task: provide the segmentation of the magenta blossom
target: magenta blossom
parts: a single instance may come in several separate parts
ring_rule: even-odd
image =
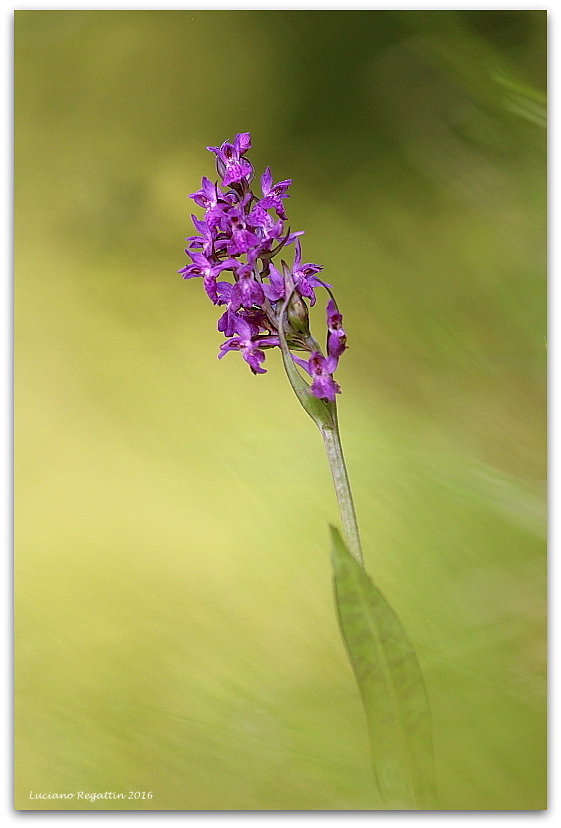
[[[218,173],[222,176],[222,186],[225,187],[232,184],[241,182],[245,179],[249,179],[253,173],[253,169],[251,165],[242,155],[251,147],[250,133],[241,133],[236,136],[233,144],[225,142],[219,147],[207,147],[207,149],[215,153]]]
[[[310,393],[319,399],[333,401],[340,389],[333,377],[339,358],[347,346],[341,316],[332,297],[327,304],[327,356],[322,355],[317,342],[310,334],[308,308],[316,303],[316,290],[320,287],[331,288],[316,276],[323,269],[320,265],[301,262],[300,231],[293,231],[285,226],[286,216],[283,203],[292,180],[286,179],[274,184],[270,167],[266,168],[261,178],[261,198],[253,194],[250,183],[253,176],[253,168],[245,156],[251,145],[250,133],[238,133],[232,142],[225,142],[219,147],[208,147],[215,156],[220,183],[203,176],[200,189],[189,196],[205,211],[203,219],[192,216],[196,234],[188,238],[186,252],[191,261],[179,271],[184,279],[202,277],[205,291],[214,304],[224,307],[217,328],[226,338],[217,355],[221,358],[230,351],[239,351],[254,374],[264,374],[265,349],[280,347],[279,330],[281,326],[288,349],[308,352],[308,360],[291,355],[311,378]],[[278,260],[282,250],[292,246],[293,250],[291,268],[282,259]],[[229,281],[217,281],[227,273]]]
[[[338,359],[343,353],[346,348],[346,335],[342,325],[342,316],[338,310],[333,299],[330,297],[326,310],[328,334],[327,335],[327,347],[328,355]]]
[[[259,346],[265,346],[270,347],[278,344],[278,337],[264,336],[255,336],[252,331],[252,327],[249,322],[240,317],[235,317],[235,330],[238,335],[228,339],[221,347],[217,358],[222,358],[229,350],[237,350],[241,351],[243,359],[245,360],[254,374],[261,373],[266,373],[265,369],[260,367],[265,358],[265,355]]]
[[[310,301],[310,307],[315,304],[316,299],[314,289],[319,286],[323,286],[323,282],[315,278],[315,274],[319,273],[322,269],[322,267],[311,263],[301,264],[301,248],[299,240],[296,240],[294,258],[292,269],[292,274],[298,291],[302,297],[307,297]]]
[[[315,350],[311,355],[308,361],[303,360],[293,355],[293,360],[305,370],[312,378],[311,390],[315,397],[332,401],[335,399],[335,394],[340,393],[340,387],[334,380],[332,375],[337,366],[338,361],[335,357],[331,357],[326,358]]]

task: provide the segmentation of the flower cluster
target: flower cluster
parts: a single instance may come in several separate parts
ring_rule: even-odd
[[[292,232],[284,226],[287,219],[283,205],[291,179],[274,184],[269,166],[260,178],[261,196],[256,196],[250,188],[254,170],[245,156],[251,145],[250,133],[239,133],[232,143],[226,142],[219,147],[207,147],[215,156],[220,185],[203,176],[200,189],[189,197],[206,212],[202,220],[191,216],[197,234],[188,238],[186,252],[192,261],[178,272],[186,279],[201,277],[205,291],[213,303],[224,308],[217,328],[226,338],[219,351],[219,359],[230,351],[239,351],[254,374],[263,374],[264,350],[280,346],[279,329],[281,325],[294,362],[304,369],[311,378],[310,392],[318,398],[332,401],[340,390],[333,377],[339,358],[347,346],[341,316],[331,293],[330,286],[317,277],[322,266],[302,262],[299,237],[304,231]],[[315,304],[317,287],[324,287],[330,295],[326,310],[327,338],[325,356],[309,329],[308,307]],[[293,245],[292,262],[290,266],[281,258],[280,271],[273,262],[281,251]],[[293,350],[308,352],[308,360],[294,356]],[[223,281],[225,273],[231,281]]]

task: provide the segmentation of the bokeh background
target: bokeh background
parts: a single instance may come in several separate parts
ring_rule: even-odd
[[[377,810],[361,702],[341,643],[332,604],[327,524],[339,520],[320,438],[288,387],[277,353],[268,355],[266,376],[254,377],[235,353],[218,363],[217,314],[198,283],[178,277],[193,204],[185,197],[215,172],[206,148],[250,130],[257,175],[269,164],[275,180],[293,178],[288,213],[292,229],[304,229],[303,260],[322,263],[344,315],[350,345],[338,370],[341,427],[369,571],[399,614],[419,654],[432,704],[438,781],[443,810],[537,810],[545,808],[545,201],[546,12],[532,11],[19,11],[15,12],[16,794],[17,809]],[[81,802],[31,801],[28,792],[154,792],[151,800]]]

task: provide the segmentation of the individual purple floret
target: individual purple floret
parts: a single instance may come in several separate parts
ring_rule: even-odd
[[[208,227],[212,228],[218,225],[219,227],[224,221],[224,209],[233,203],[233,199],[231,195],[224,195],[218,188],[217,183],[213,183],[203,176],[200,190],[188,196],[194,200],[197,205],[205,209],[205,221]]]
[[[294,259],[292,269],[292,274],[296,284],[296,288],[300,295],[309,299],[312,307],[315,303],[316,299],[314,290],[318,286],[323,286],[324,283],[316,279],[314,275],[322,270],[322,267],[311,263],[301,264],[301,247],[298,239],[295,243]]]
[[[279,330],[281,325],[289,350],[309,353],[307,361],[292,354],[294,360],[311,378],[310,391],[316,398],[333,401],[340,388],[332,377],[339,359],[346,347],[346,336],[342,326],[342,317],[331,294],[330,286],[316,277],[323,267],[310,263],[302,264],[299,238],[304,231],[292,231],[284,225],[287,220],[283,203],[292,180],[286,179],[274,184],[269,166],[260,178],[261,198],[252,192],[253,167],[244,155],[251,146],[250,133],[238,133],[233,142],[225,142],[219,147],[207,147],[214,154],[220,182],[213,182],[203,175],[200,189],[189,197],[206,212],[202,219],[192,216],[196,234],[188,238],[186,252],[192,261],[178,272],[186,279],[202,277],[205,291],[213,303],[225,308],[218,322],[218,329],[226,338],[218,354],[219,359],[230,351],[239,351],[254,374],[264,373],[265,349],[280,347]],[[317,287],[326,288],[330,295],[326,310],[327,324],[327,356],[323,355],[319,345],[309,331],[308,307],[315,304]],[[280,256],[285,247],[293,248],[291,267]],[[218,277],[230,277],[232,281],[218,281]]]
[[[328,332],[327,339],[327,347],[328,355],[338,359],[342,354],[346,348],[346,335],[342,325],[342,316],[336,307],[333,299],[330,298],[326,311]]]
[[[222,271],[229,268],[238,267],[238,262],[234,259],[227,259],[222,261],[214,262],[205,255],[200,253],[188,251],[193,261],[191,264],[183,268],[179,271],[185,279],[196,277],[203,277],[203,282],[206,293],[214,304],[218,304],[219,300],[216,288],[216,278]]]
[[[258,204],[263,210],[274,209],[279,217],[284,220],[287,218],[285,214],[281,199],[286,198],[286,191],[291,183],[291,179],[284,180],[273,186],[271,170],[267,167],[261,178],[261,186],[263,198],[259,200]]]
[[[242,156],[251,146],[250,133],[241,133],[236,136],[233,145],[228,142],[223,143],[221,147],[207,147],[208,150],[215,153],[218,173],[222,176],[222,186],[225,187],[234,183],[240,182],[252,174],[252,168],[250,163]]]
[[[230,350],[240,350],[244,359],[248,364],[254,374],[267,372],[259,366],[265,360],[265,355],[259,347],[270,347],[278,345],[278,337],[264,336],[259,336],[255,334],[254,327],[247,321],[240,317],[235,317],[234,324],[234,328],[238,335],[230,338],[221,347],[217,358],[221,358]]]
[[[332,356],[326,358],[318,352],[314,351],[307,362],[299,358],[293,356],[294,361],[307,371],[312,378],[311,392],[318,398],[323,398],[333,401],[335,398],[335,394],[340,393],[340,387],[334,380],[332,375],[337,366],[337,359]]]

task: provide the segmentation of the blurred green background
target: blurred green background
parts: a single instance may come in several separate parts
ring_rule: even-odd
[[[269,163],[275,180],[293,178],[287,209],[292,229],[304,229],[303,260],[322,263],[343,312],[350,346],[339,367],[341,429],[362,532],[367,568],[399,614],[420,656],[433,710],[437,774],[443,810],[537,810],[545,808],[545,510],[546,248],[545,11],[15,11],[15,105],[16,809],[377,810],[363,710],[337,629],[332,599],[327,523],[339,522],[320,436],[288,387],[277,353],[267,355],[268,375],[255,377],[236,354],[218,362],[217,314],[198,283],[179,278],[194,205],[186,198],[215,167],[206,148],[250,130],[257,176]],[[29,792],[154,792],[150,801],[30,801]]]

